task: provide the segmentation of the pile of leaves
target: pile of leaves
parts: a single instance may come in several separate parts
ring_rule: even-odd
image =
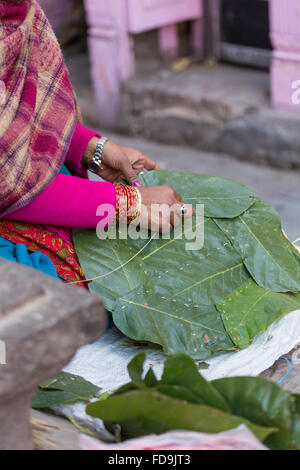
[[[257,199],[247,187],[231,180],[204,175],[194,175],[165,171],[152,171],[141,177],[143,185],[170,185],[181,194],[186,203],[205,205],[204,246],[198,250],[186,250],[188,232],[182,239],[172,232],[171,239],[155,238],[148,243],[145,239],[123,239],[121,230],[116,239],[100,240],[94,230],[75,230],[73,237],[77,254],[87,278],[99,277],[89,284],[89,289],[103,298],[108,309],[112,312],[115,325],[127,336],[133,340],[160,344],[167,355],[184,352],[196,359],[207,359],[216,354],[241,349],[250,345],[254,338],[283,316],[300,308],[300,255],[283,233],[279,216],[273,208]],[[198,220],[195,214],[191,231],[195,231]]]
[[[242,377],[226,378],[207,382],[199,373],[193,360],[185,354],[174,355],[166,360],[162,377],[159,382],[150,367],[143,378],[145,354],[141,353],[128,364],[128,371],[132,382],[123,386],[108,398],[94,402],[88,405],[86,410],[89,415],[103,419],[108,430],[121,429],[122,438],[131,438],[151,434],[159,434],[172,430],[186,430],[210,433],[217,433],[235,428],[244,423],[256,436],[261,441],[271,449],[300,449],[300,395],[294,395],[275,384],[260,377]]]

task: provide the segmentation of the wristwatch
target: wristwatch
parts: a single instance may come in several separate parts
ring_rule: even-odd
[[[109,140],[105,137],[101,137],[97,145],[93,158],[89,161],[88,166],[88,170],[94,173],[98,174],[103,168],[103,150],[105,143]]]

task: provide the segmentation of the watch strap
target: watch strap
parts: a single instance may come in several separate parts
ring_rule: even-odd
[[[93,157],[90,161],[88,165],[88,169],[93,172],[97,173],[103,169],[103,150],[105,143],[109,140],[105,137],[101,137],[96,147],[96,149]]]

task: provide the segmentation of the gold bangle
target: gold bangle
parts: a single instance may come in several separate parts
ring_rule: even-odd
[[[137,198],[137,202],[136,213],[132,221],[135,220],[140,217],[141,211],[142,202],[142,198],[140,192],[136,187],[131,187],[135,190]]]

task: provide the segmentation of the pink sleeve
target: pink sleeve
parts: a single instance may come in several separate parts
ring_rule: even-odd
[[[65,163],[72,173],[80,176],[86,177],[86,169],[82,167],[81,163],[82,157],[87,146],[92,137],[97,136],[100,138],[102,136],[98,133],[90,130],[86,128],[77,123],[68,152],[66,156]]]
[[[109,224],[113,219],[115,214],[116,200],[116,194],[114,185],[109,182],[92,181],[74,176],[59,174],[54,181],[31,202],[26,206],[10,214],[5,218],[25,222],[51,225],[74,228],[95,228],[100,221],[105,221],[104,226]],[[101,216],[96,215],[97,209],[101,204],[110,205],[105,207]]]

